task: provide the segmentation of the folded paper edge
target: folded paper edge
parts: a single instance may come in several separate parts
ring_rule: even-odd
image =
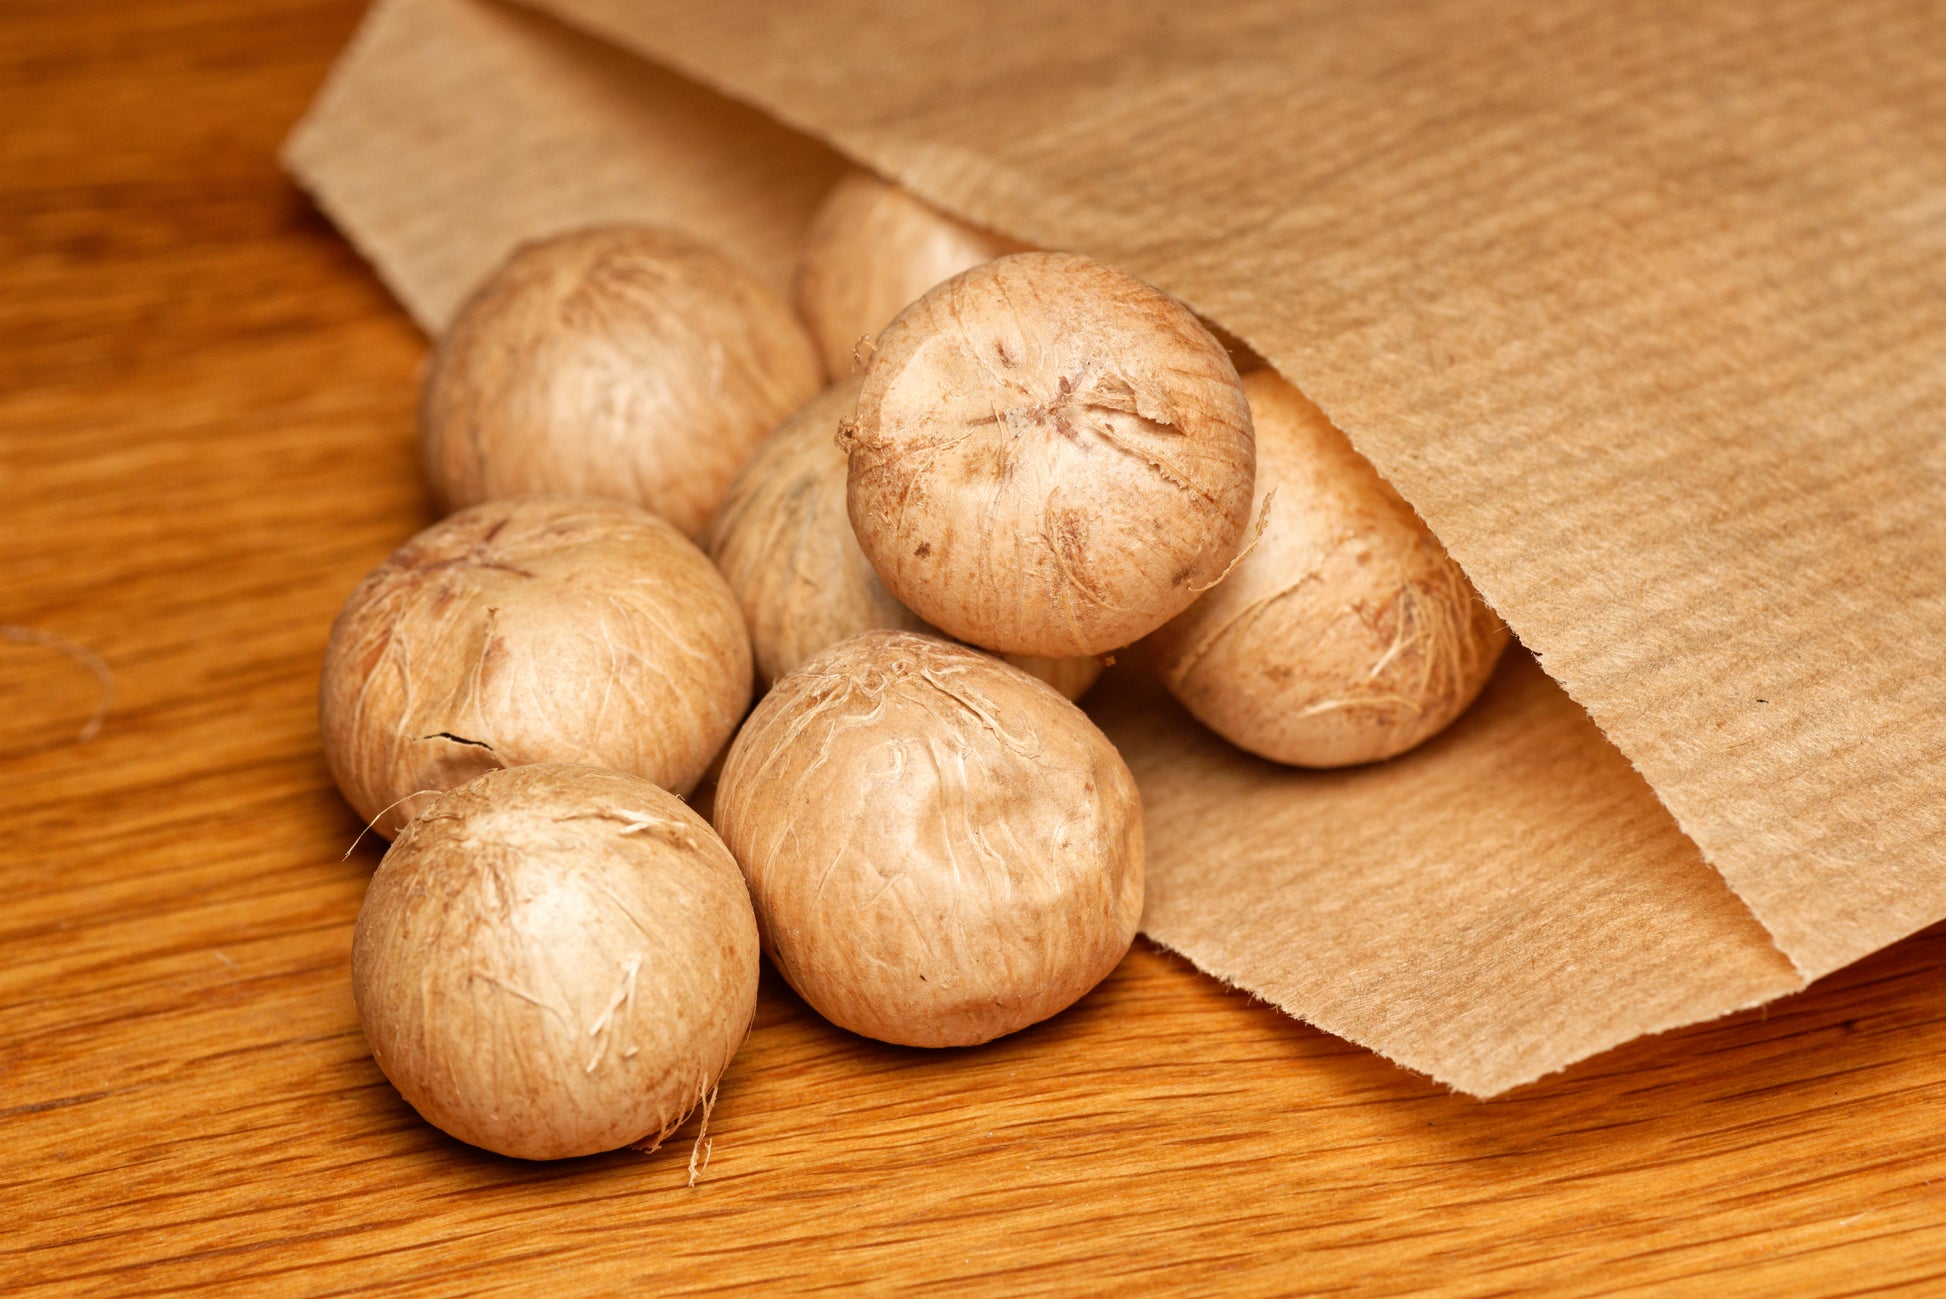
[[[1718,1008],[1695,1013],[1681,1012],[1624,1035],[1599,1040],[1560,1055],[1538,1070],[1474,1071],[1443,1069],[1368,1042],[1358,1033],[1330,1023],[1327,1018],[1304,1013],[1244,983],[1233,972],[1200,958],[1196,953],[1171,941],[1166,935],[1144,928],[1141,935],[1158,948],[1184,960],[1200,973],[1223,985],[1314,1029],[1353,1044],[1410,1073],[1417,1074],[1452,1091],[1483,1102],[1501,1098],[1514,1091],[1541,1082],[1580,1063],[1628,1043],[1719,1020],[1795,995],[1807,986],[1800,975],[1796,984],[1775,992],[1755,994]]]
[[[397,0],[377,0],[369,7],[304,112],[286,136],[277,154],[279,165],[330,221],[389,292],[428,337],[437,335],[437,316],[404,279],[394,273],[376,242],[320,178],[311,161],[311,151],[323,119],[342,92],[350,68],[374,41],[387,11]]]

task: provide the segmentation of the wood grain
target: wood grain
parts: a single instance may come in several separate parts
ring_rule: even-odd
[[[89,5],[12,0],[0,22],[0,619],[87,646],[113,670],[116,699],[99,736],[75,742],[98,697],[88,667],[46,644],[0,642],[0,1131],[8,1149],[0,1285],[49,1293],[711,1291],[768,1287],[1075,1292],[1131,1286],[1223,1293],[1845,1293],[1946,1288],[1946,1144],[1934,1115],[1946,1096],[1946,932],[1928,931],[1763,1012],[1634,1044],[1490,1104],[1461,1099],[1138,948],[1099,992],[1058,1020],[979,1051],[928,1053],[878,1047],[824,1025],[773,979],[710,1125],[714,1159],[692,1190],[689,1132],[658,1152],[529,1167],[461,1147],[417,1120],[369,1061],[347,989],[350,928],[376,853],[332,789],[316,748],[313,686],[331,614],[362,573],[425,520],[410,447],[419,335],[276,169],[274,153],[357,18],[356,4],[305,0],[137,0]]]

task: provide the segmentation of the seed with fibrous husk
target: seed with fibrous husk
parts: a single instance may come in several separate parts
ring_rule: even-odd
[[[1105,977],[1128,950],[1143,907],[1142,807],[1131,775],[1114,747],[1082,712],[1044,683],[990,656],[931,636],[879,630],[842,642],[777,682],[738,735],[724,766],[712,815],[750,884],[766,949],[785,978],[820,1014],[860,1034],[915,1046],[970,1046],[1059,1013]]]
[[[633,772],[679,794],[688,793],[733,733],[752,692],[749,642],[734,597],[707,558],[664,521],[620,501],[530,498],[479,505],[436,523],[396,551],[348,598],[331,632],[321,679],[320,718],[325,755],[346,799],[387,838],[440,791],[493,769],[543,761],[587,763]]]
[[[700,536],[744,458],[778,422],[821,388],[823,370],[807,333],[785,302],[715,250],[676,234],[641,227],[601,227],[526,244],[470,298],[433,352],[421,408],[421,453],[436,505],[449,511],[487,500],[533,494],[610,496],[632,501],[662,516],[689,537]]]
[[[827,390],[786,422],[757,451],[738,476],[711,530],[706,547],[738,598],[751,633],[760,686],[767,686],[827,647],[870,629],[934,630],[889,594],[860,548],[845,510],[846,457],[834,438],[841,423],[852,415],[860,382],[855,375]],[[1016,656],[1008,659],[1074,699],[1086,692],[1103,670],[1098,657],[1051,659]]]
[[[370,882],[353,939],[353,990],[364,1034],[381,1069],[423,1118],[463,1141],[523,1159],[554,1159],[661,1141],[711,1093],[748,1031],[755,1005],[760,955],[754,917],[736,864],[707,824],[674,796],[639,778],[596,768],[540,764],[489,773],[439,798],[401,833]]]
[[[1066,254],[1024,253],[987,262],[932,289],[886,328],[866,369],[854,423],[847,426],[848,510],[860,544],[891,594],[944,632],[995,652],[1064,657],[1103,653],[1133,642],[1175,615],[1218,579],[1240,546],[1250,509],[1254,455],[1248,406],[1228,354],[1186,308],[1139,280],[1089,259]]]
[[[805,236],[795,279],[795,303],[820,347],[828,372],[835,378],[851,373],[859,354],[870,352],[872,339],[897,313],[939,282],[980,263],[1021,248],[1020,244],[947,216],[896,185],[864,172],[854,172],[842,179],[821,206]]]
[[[1146,641],[1162,679],[1195,716],[1241,747],[1281,762],[1327,767],[1382,759],[1419,744],[1454,720],[1481,691],[1507,641],[1507,630],[1419,517],[1315,406],[1271,370],[1245,376],[1257,432],[1259,500],[1270,497],[1262,535],[1226,579]]]

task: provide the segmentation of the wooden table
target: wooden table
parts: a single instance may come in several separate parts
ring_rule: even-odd
[[[1264,1008],[1141,943],[1100,991],[1058,1020],[979,1051],[928,1053],[879,1047],[826,1026],[768,977],[755,1031],[721,1091],[704,1178],[688,1186],[693,1128],[659,1151],[529,1167],[459,1146],[416,1119],[368,1059],[348,993],[350,926],[379,851],[335,794],[317,750],[313,687],[331,615],[362,573],[427,519],[414,472],[412,414],[423,341],[361,263],[280,175],[273,155],[358,17],[349,0],[10,0],[0,12],[0,504],[0,825],[0,1130],[8,1155],[0,1284],[74,1294],[214,1288],[326,1293],[379,1288],[528,1293],[833,1285],[1075,1292],[1129,1285],[1214,1292],[1853,1293],[1900,1285],[1946,1293],[1946,932],[1926,933],[1765,1011],[1635,1044],[1490,1104],[1464,1099]],[[99,694],[90,652],[113,674],[114,700],[97,735],[79,740]]]

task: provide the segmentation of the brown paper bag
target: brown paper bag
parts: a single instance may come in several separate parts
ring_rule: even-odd
[[[1456,0],[1393,6],[913,6],[545,0],[568,27],[477,0],[393,0],[380,6],[289,149],[293,168],[431,328],[515,239],[594,219],[639,216],[700,232],[781,280],[797,229],[838,165],[819,137],[955,212],[1028,241],[1093,253],[1151,279],[1246,340],[1322,405],[1419,510],[1546,668],[1517,657],[1453,732],[1401,761],[1339,774],[1291,772],[1241,757],[1132,682],[1110,687],[1096,711],[1136,768],[1150,812],[1152,897],[1143,927],[1211,972],[1465,1091],[1489,1095],[1627,1038],[1773,997],[1946,914],[1946,668],[1946,30],[1921,3],[1529,6]],[[730,93],[738,105],[579,33],[593,34]]]

